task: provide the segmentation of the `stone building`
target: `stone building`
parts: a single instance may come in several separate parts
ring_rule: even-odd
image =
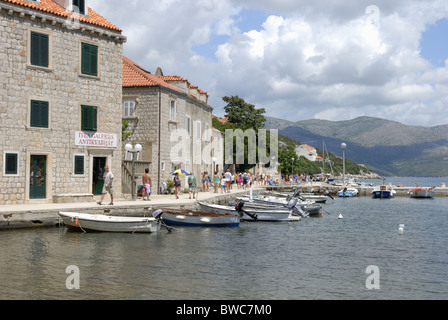
[[[299,157],[303,156],[304,157],[308,160],[314,162],[318,161],[322,161],[322,157],[318,156],[316,148],[313,147],[306,144],[303,144],[301,145],[295,149],[297,156]]]
[[[179,76],[164,76],[160,67],[154,75],[125,56],[123,62],[123,119],[129,123],[128,131],[132,134],[125,143],[141,144],[143,148],[138,160],[142,163],[140,172],[145,165],[149,167],[152,178],[153,192],[160,191],[161,182],[173,178],[170,174],[173,170],[180,169],[195,173],[198,180],[202,172],[206,171],[210,173],[223,162],[223,147],[217,145],[223,143],[222,133],[212,128],[212,113],[213,109],[208,103],[208,94],[185,79]],[[182,184],[182,188],[187,187],[186,178]]]
[[[0,143],[0,204],[17,204],[47,202],[71,202],[93,200],[93,194],[100,192],[103,181],[98,177],[106,164],[110,166],[115,175],[115,193],[121,194],[121,169],[122,155],[121,138],[122,88],[122,66],[123,44],[126,40],[120,29],[87,6],[87,0],[0,0],[0,131],[3,138]]]

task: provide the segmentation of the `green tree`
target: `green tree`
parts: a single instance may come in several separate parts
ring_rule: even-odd
[[[242,129],[247,129],[251,128],[257,130],[263,128],[266,121],[266,119],[264,115],[267,111],[263,108],[258,109],[253,105],[248,103],[243,99],[242,99],[237,96],[233,96],[229,97],[226,96],[221,99],[228,104],[223,108],[226,112],[225,116],[229,118],[229,122],[230,122],[238,126]]]

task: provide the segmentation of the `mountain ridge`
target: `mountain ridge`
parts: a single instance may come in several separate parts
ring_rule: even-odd
[[[266,129],[279,129],[279,133],[299,141],[313,146],[320,149],[324,141],[328,150],[336,155],[342,154],[340,145],[343,141],[348,144],[346,151],[347,158],[358,163],[365,164],[376,172],[385,175],[420,176],[443,176],[448,175],[448,125],[441,125],[432,127],[412,126],[385,119],[373,117],[359,117],[351,120],[341,121],[318,120],[316,119],[299,121],[295,122],[266,116]]]

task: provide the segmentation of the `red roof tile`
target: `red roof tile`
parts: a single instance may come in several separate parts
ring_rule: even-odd
[[[69,17],[73,15],[73,13],[69,12],[65,8],[51,0],[40,0],[40,3],[33,2],[24,0],[0,0],[1,2],[5,2],[33,9],[47,13],[53,14],[62,17]],[[117,27],[100,15],[90,8],[88,8],[88,16],[76,15],[75,16],[79,17],[80,22],[86,23],[94,25],[116,31],[121,32],[123,31]]]
[[[181,92],[180,90],[171,85],[160,78],[151,73],[128,58],[123,55],[123,87],[151,87],[160,86],[176,91]]]

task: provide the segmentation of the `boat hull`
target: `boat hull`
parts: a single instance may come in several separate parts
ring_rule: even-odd
[[[224,213],[195,212],[183,211],[176,212],[174,211],[167,211],[163,210],[163,220],[167,225],[176,226],[206,227],[239,227],[241,219],[239,215]]]
[[[427,190],[422,189],[418,190],[411,190],[410,193],[411,197],[414,198],[433,198],[435,194],[434,191],[430,190]]]
[[[97,215],[82,213],[78,213],[60,212],[59,215],[69,231],[74,232],[106,232],[129,233],[151,233],[158,232],[161,226],[159,221],[152,217],[118,217],[102,215]]]
[[[296,216],[292,214],[289,210],[281,210],[271,209],[263,210],[245,209],[243,210],[251,215],[257,215],[257,220],[245,214],[241,218],[241,220],[246,221],[251,221],[280,222],[289,222],[300,221],[301,217]],[[217,205],[203,203],[199,202],[202,211],[213,211],[219,213],[224,213],[239,214],[234,207]]]
[[[338,196],[341,197],[356,197],[358,195],[359,191],[357,189],[351,188],[346,189],[348,190],[342,190],[338,192]]]
[[[379,190],[377,191],[373,191],[372,194],[373,198],[382,198],[380,199],[387,198],[391,198],[392,196],[391,191],[387,190]]]

